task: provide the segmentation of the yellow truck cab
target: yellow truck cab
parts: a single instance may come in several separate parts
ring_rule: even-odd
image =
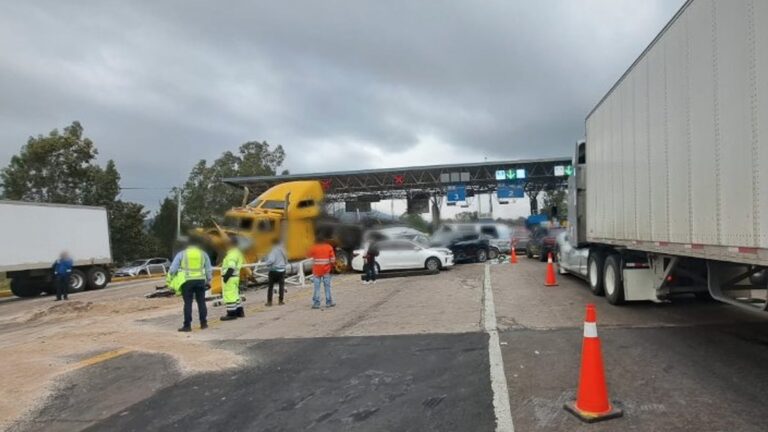
[[[253,243],[251,248],[246,254],[247,262],[254,262],[263,258],[270,250],[276,237],[282,239],[289,260],[303,259],[315,240],[314,221],[320,214],[321,202],[323,198],[323,189],[318,181],[296,181],[279,184],[267,190],[246,206],[232,209],[225,214],[223,231],[250,238]]]

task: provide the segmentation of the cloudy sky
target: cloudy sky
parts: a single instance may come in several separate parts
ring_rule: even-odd
[[[287,155],[286,166],[292,173],[568,155],[573,142],[582,136],[585,115],[679,8],[684,0],[372,1],[71,1],[4,1],[0,1],[0,165],[5,165],[29,137],[79,120],[99,148],[101,160],[116,159],[124,187],[170,187],[182,183],[196,160],[213,158],[249,139],[284,145]],[[126,191],[122,197],[156,208],[165,191]]]

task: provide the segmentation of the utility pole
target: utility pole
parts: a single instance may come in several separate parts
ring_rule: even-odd
[[[179,188],[177,189],[176,189],[177,211],[177,215],[176,221],[177,223],[176,238],[178,241],[181,237],[181,209],[182,205],[181,200],[181,189]]]

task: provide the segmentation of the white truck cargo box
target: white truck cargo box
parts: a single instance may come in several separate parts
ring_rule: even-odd
[[[768,265],[768,1],[728,0],[693,0],[688,2],[587,117],[586,126],[588,157],[586,163],[587,216],[586,235],[589,242],[622,245],[641,250],[763,265]]]
[[[50,268],[62,251],[68,251],[74,260],[75,266],[112,263],[111,255],[107,214],[106,209],[99,207],[92,207],[33,203],[10,201],[0,201],[0,236],[3,245],[0,249],[0,272],[7,272]]]

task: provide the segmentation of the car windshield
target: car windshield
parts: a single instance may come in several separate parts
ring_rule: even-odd
[[[270,209],[285,210],[285,201],[279,200],[263,200],[257,199],[252,202],[248,206],[253,207],[266,209]]]

